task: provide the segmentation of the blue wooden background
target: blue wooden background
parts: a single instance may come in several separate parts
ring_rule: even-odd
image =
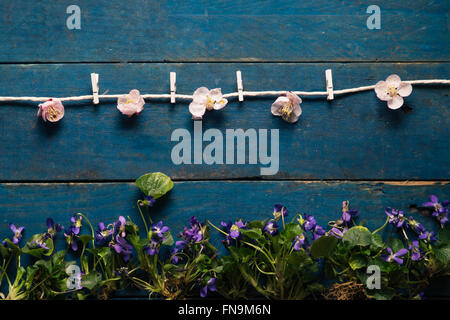
[[[137,221],[136,201],[140,195],[132,183],[141,174],[154,171],[164,172],[176,180],[175,187],[152,211],[157,219],[162,219],[177,232],[181,230],[192,214],[212,221],[262,218],[270,215],[274,203],[283,202],[292,211],[314,214],[323,223],[338,216],[342,200],[350,200],[353,207],[359,208],[369,227],[373,228],[383,223],[385,205],[403,208],[426,201],[430,192],[449,200],[450,194],[448,86],[415,86],[412,95],[405,100],[408,108],[392,111],[370,91],[337,97],[332,101],[304,98],[302,115],[297,124],[288,124],[270,114],[271,98],[246,99],[242,104],[233,99],[223,111],[207,114],[202,129],[280,129],[280,169],[276,176],[260,176],[260,165],[173,165],[170,157],[174,142],[170,141],[171,133],[178,128],[194,129],[187,103],[148,102],[140,117],[128,119],[119,114],[113,99],[94,106],[91,102],[66,102],[66,115],[60,123],[50,125],[36,118],[37,103],[0,103],[0,236],[9,235],[8,222],[25,225],[27,236],[43,231],[46,216],[66,225],[72,213],[83,212],[94,222],[114,220],[118,215],[128,215]],[[242,70],[245,90],[325,90],[325,69],[332,68],[335,88],[339,89],[373,84],[395,72],[404,79],[450,78],[449,21],[450,1],[381,1],[381,30],[369,30],[366,26],[368,1],[242,1],[112,1],[38,1],[17,0],[0,2],[0,95],[63,96],[91,94],[90,72],[100,73],[100,93],[123,93],[135,88],[144,93],[169,93],[169,71],[177,71],[177,92],[190,94],[200,86],[221,87],[224,92],[236,91],[235,70]],[[71,3],[81,7],[81,30],[68,30],[66,9]],[[430,294],[448,296],[450,285],[442,285]],[[421,220],[430,227],[435,226],[427,219]]]

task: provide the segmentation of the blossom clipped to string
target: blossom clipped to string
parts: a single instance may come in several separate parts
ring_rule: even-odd
[[[403,259],[399,258],[401,257],[408,253],[408,250],[404,248],[402,249],[401,249],[395,253],[394,254],[392,250],[389,246],[385,249],[388,251],[389,255],[383,255],[382,257],[385,261],[390,262],[394,261],[398,263],[399,265],[403,264]]]
[[[197,120],[201,120],[207,109],[208,111],[215,110],[219,110],[223,108],[227,105],[228,101],[223,96],[220,88],[213,89],[209,90],[208,88],[204,87],[199,87],[193,94],[193,100],[189,106],[189,110],[192,115],[192,119]]]
[[[282,119],[290,123],[294,123],[298,121],[299,116],[302,114],[302,110],[300,106],[302,102],[301,98],[295,94],[291,92],[286,92],[287,95],[278,97],[272,105],[271,107],[271,111],[273,115],[282,117]]]
[[[117,107],[118,110],[123,114],[129,117],[133,116],[134,114],[139,115],[142,111],[144,108],[145,101],[144,100],[140,94],[139,90],[135,89],[134,89],[129,92],[129,93],[118,98]]]
[[[275,220],[277,220],[281,218],[282,217],[284,218],[288,216],[288,209],[284,206],[281,204],[275,204],[274,206],[274,210],[273,215]]]
[[[410,83],[402,82],[399,76],[395,74],[391,74],[385,81],[379,81],[375,86],[375,91],[378,98],[383,101],[387,101],[387,104],[390,109],[397,109],[401,107],[404,102],[403,97],[409,96],[412,92],[412,86]]]
[[[22,233],[24,229],[24,227],[23,226],[17,227],[13,224],[11,222],[9,226],[12,232],[13,232],[13,236],[12,241],[14,244],[18,244],[22,238]]]
[[[347,200],[342,202],[342,221],[346,224],[348,224],[352,219],[357,217],[359,213],[359,211],[355,210],[349,208],[349,201]]]
[[[205,286],[201,288],[200,292],[200,296],[203,298],[205,298],[207,295],[208,291],[214,292],[215,290],[216,292],[216,284],[215,286],[216,279],[214,278],[210,278]]]
[[[60,120],[64,117],[64,107],[60,100],[58,99],[49,99],[51,100],[45,102],[41,104],[39,104],[39,109],[37,115],[38,117],[42,117],[42,118],[45,122],[47,121],[52,122],[56,122]]]

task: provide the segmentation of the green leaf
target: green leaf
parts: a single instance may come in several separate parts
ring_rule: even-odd
[[[385,288],[383,289],[378,289],[380,290],[375,289],[371,290],[368,290],[368,295],[373,298],[377,300],[393,300],[391,299],[395,296],[396,292],[394,289],[390,288]]]
[[[64,260],[66,252],[66,250],[60,250],[53,255],[52,260],[53,265],[60,265]]]
[[[372,234],[372,237],[371,246],[375,248],[382,248],[384,246],[384,242],[381,236],[382,235],[376,234]]]
[[[392,238],[387,241],[388,248],[389,247],[391,248],[393,252],[395,252],[399,251],[399,250],[404,248],[403,242],[399,239],[397,238]]]
[[[162,243],[162,245],[171,246],[174,244],[174,241],[173,237],[170,232],[169,232],[164,235],[165,239]]]
[[[361,226],[356,226],[351,228],[347,231],[344,234],[342,241],[346,244],[352,247],[357,245],[362,246],[366,246],[371,244],[372,240],[372,235],[370,231],[366,228]]]
[[[84,234],[86,235],[81,235],[78,237],[85,246],[91,241],[93,240],[93,237],[90,235]]]
[[[261,237],[262,235],[261,229],[241,229],[240,232],[245,236],[252,239],[257,239]]]
[[[450,244],[450,228],[444,228],[446,229],[441,229],[438,233],[438,239],[442,242],[447,243],[445,244]]]
[[[364,255],[358,254],[354,255],[352,255],[349,261],[349,264],[352,269],[355,270],[365,267],[367,264],[367,259]]]
[[[438,248],[434,248],[434,250],[433,250],[437,259],[443,263],[448,263],[450,260],[450,245],[445,245],[445,246]]]
[[[81,283],[82,287],[84,287],[90,290],[91,290],[100,282],[102,277],[100,277],[102,276],[98,273],[93,272],[86,275],[82,275]]]
[[[138,188],[147,196],[151,195],[156,199],[162,196],[172,189],[174,185],[172,181],[168,176],[164,174],[159,172],[149,173],[142,176],[137,179],[135,183]]]
[[[311,246],[311,253],[312,257],[316,258],[320,258],[327,257],[329,256],[336,246],[338,242],[337,238],[333,236],[323,236],[313,241],[313,242]]]

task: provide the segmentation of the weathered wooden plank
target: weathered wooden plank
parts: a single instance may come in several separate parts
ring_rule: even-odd
[[[178,143],[170,141],[173,131],[179,128],[187,129],[194,139],[193,124],[188,109],[188,101],[170,105],[168,101],[148,102],[140,117],[128,119],[119,113],[114,99],[95,106],[90,102],[66,103],[66,117],[58,124],[46,124],[36,118],[37,103],[1,103],[0,108],[0,181],[59,180],[130,180],[150,170],[162,171],[177,179],[221,179],[259,177],[267,179],[370,179],[446,180],[450,178],[448,138],[449,130],[448,86],[415,86],[412,95],[405,100],[412,112],[389,110],[384,102],[378,100],[372,91],[338,97],[333,101],[304,98],[302,115],[297,124],[289,124],[271,115],[270,106],[275,98],[246,99],[242,104],[233,99],[225,109],[207,114],[203,122],[203,132],[210,128],[218,128],[225,137],[226,129],[279,129],[279,172],[273,176],[261,176],[261,164],[228,164],[174,165],[171,159],[171,150]],[[147,93],[169,93],[169,71],[177,71],[177,92],[190,94],[199,86],[221,87],[224,92],[236,91],[235,70],[243,70],[244,90],[325,90],[324,69],[333,68],[335,89],[346,88],[372,84],[392,73],[397,73],[404,79],[449,78],[449,63],[400,63],[322,64],[273,63],[255,64],[190,63],[186,64],[108,64],[0,65],[0,95],[64,96],[90,94],[90,72],[100,73],[100,92],[123,93],[135,88]]]
[[[381,29],[368,30],[366,22],[370,15],[366,11],[370,4],[359,1],[338,1],[312,0],[306,1],[284,0],[261,1],[257,0],[211,1],[180,0],[152,1],[137,0],[133,1],[96,1],[80,0],[75,3],[81,8],[81,30],[69,30],[66,26],[67,15],[66,10],[71,3],[56,1],[3,1],[0,5],[0,61],[7,62],[154,61],[370,61],[448,61],[450,57],[448,30],[448,13],[450,6],[448,1],[422,1],[404,2],[388,0],[379,5],[381,12]]]
[[[341,204],[343,200],[350,200],[352,207],[360,210],[360,216],[368,227],[373,230],[383,224],[385,218],[384,207],[390,206],[407,210],[411,204],[421,204],[432,193],[443,199],[450,199],[450,183],[418,183],[412,186],[393,183],[359,182],[320,182],[308,183],[296,181],[277,182],[273,181],[248,182],[214,181],[198,181],[196,182],[176,182],[174,189],[163,198],[152,208],[151,215],[154,221],[163,220],[165,224],[171,227],[174,234],[182,230],[193,214],[201,220],[209,219],[213,223],[241,218],[245,220],[262,219],[271,217],[273,204],[282,203],[286,205],[291,217],[297,213],[313,214],[321,225],[325,226],[328,221],[340,217]],[[82,212],[95,224],[101,221],[112,222],[120,215],[128,216],[142,227],[136,205],[136,200],[140,198],[140,191],[131,183],[51,183],[29,184],[3,183],[0,187],[0,237],[10,236],[8,222],[26,226],[25,237],[45,231],[45,219],[50,215],[57,222],[68,226],[70,217],[73,213]],[[436,230],[437,225],[431,218],[423,217],[416,213],[411,214],[428,228]],[[440,283],[430,295],[437,296],[449,296],[448,285]],[[212,232],[213,243],[217,243],[220,238],[217,232]],[[65,242],[58,237],[57,248],[64,248]],[[139,295],[139,292],[124,292],[125,295]],[[226,253],[222,247],[221,252]]]

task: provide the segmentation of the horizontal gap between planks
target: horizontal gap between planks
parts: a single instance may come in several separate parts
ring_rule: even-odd
[[[423,186],[437,184],[444,185],[450,183],[450,180],[388,180],[366,179],[298,179],[294,178],[280,179],[266,179],[244,178],[214,179],[179,179],[175,178],[171,181],[178,182],[290,182],[288,181],[306,184],[311,183],[379,183],[397,186]],[[102,180],[22,180],[24,181],[10,180],[0,181],[0,184],[14,185],[33,184],[92,184],[104,184],[127,183],[134,183],[136,180],[124,179],[106,179]]]
[[[257,60],[245,59],[243,60],[141,60],[123,61],[119,60],[103,61],[16,61],[0,62],[0,65],[8,65],[19,64],[23,65],[42,64],[49,64],[47,65],[56,64],[140,64],[145,63],[152,64],[169,63],[178,64],[219,63],[223,64],[252,63],[256,64],[263,63],[275,63],[298,64],[308,64],[315,63],[319,64],[328,63],[339,64],[337,63],[354,64],[379,63],[392,63],[413,64],[415,63],[420,64],[425,63],[430,64],[449,63],[450,60],[434,60],[430,61],[424,60],[399,61],[395,60],[369,60],[349,61],[341,60],[343,61],[335,60],[304,60],[300,61],[290,60]]]

